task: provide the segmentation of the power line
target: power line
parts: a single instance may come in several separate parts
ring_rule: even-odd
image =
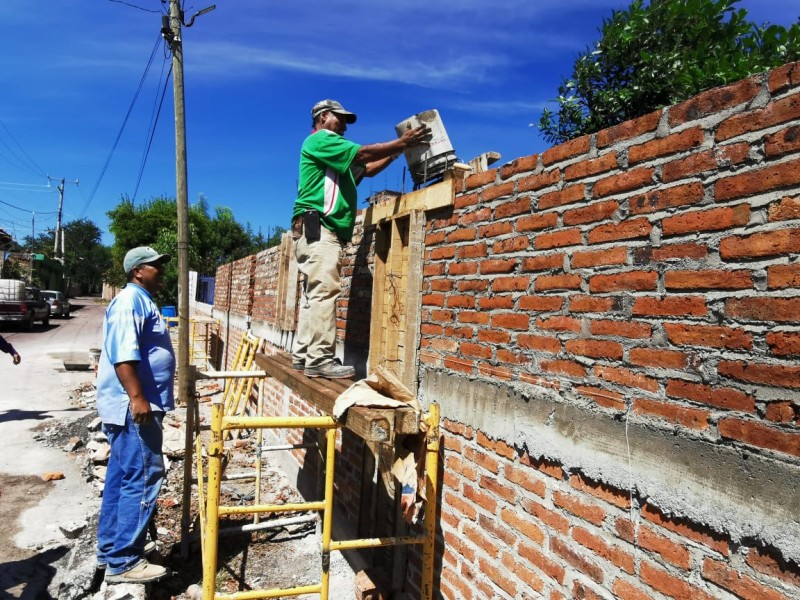
[[[145,8],[122,0],[110,0],[108,1],[118,3],[140,10],[146,12],[152,13],[156,13],[160,14],[163,11]]]
[[[163,86],[160,100],[154,108],[154,114],[151,119],[151,125],[149,137],[143,155],[132,199],[135,203],[135,201],[152,144],[164,99],[170,79],[172,71],[171,63]],[[162,69],[162,78],[163,76],[163,67]]]
[[[0,157],[15,168],[40,177],[40,174],[24,164],[24,162],[17,156],[13,150],[4,140],[0,139],[0,143],[7,148],[11,155],[15,160],[12,159],[4,153],[0,152]]]
[[[133,98],[130,104],[121,126],[106,160],[85,204],[80,214],[80,218],[84,216],[89,207],[110,163],[134,106],[142,89],[145,80],[151,68],[156,51],[162,40],[160,30],[152,50],[145,69]]]
[[[0,120],[0,126],[5,130],[8,135],[14,142],[20,150],[24,156],[28,159],[30,165],[31,165],[38,171],[37,175],[44,176],[45,174],[44,170],[35,162],[16,139],[8,128],[2,120]]]
[[[8,185],[26,187],[31,187],[46,188],[51,191],[52,187],[48,184],[30,184],[24,183],[10,182],[0,181],[0,185]]]
[[[34,213],[42,215],[57,214],[56,212],[43,212],[33,211],[29,209],[24,209],[4,201],[0,200],[0,204],[2,204],[10,207],[30,214]]]

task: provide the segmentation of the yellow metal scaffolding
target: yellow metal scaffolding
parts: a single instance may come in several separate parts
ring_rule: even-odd
[[[259,415],[252,417],[231,414],[222,398],[212,403],[210,441],[207,448],[208,466],[207,490],[203,491],[202,448],[199,438],[196,447],[199,489],[203,572],[203,600],[246,600],[318,593],[321,600],[328,600],[330,577],[330,552],[408,544],[421,544],[423,551],[421,598],[427,600],[433,599],[434,553],[437,505],[439,445],[439,408],[437,404],[431,404],[424,418],[427,426],[426,441],[426,473],[425,477],[427,506],[424,515],[424,533],[418,536],[390,537],[336,541],[331,539],[333,512],[335,441],[336,432],[342,425],[330,416],[308,417],[264,417]],[[288,511],[317,511],[322,513],[322,552],[321,579],[319,584],[283,589],[253,590],[231,594],[217,593],[216,588],[218,553],[219,523],[221,516],[244,514],[262,514]],[[225,436],[234,429],[286,429],[290,428],[310,428],[325,430],[325,470],[324,498],[320,501],[285,504],[261,504],[258,495],[253,506],[223,506],[220,501]]]

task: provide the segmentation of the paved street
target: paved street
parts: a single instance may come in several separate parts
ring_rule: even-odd
[[[0,489],[4,530],[0,535],[0,539],[10,541],[20,549],[32,550],[50,547],[65,541],[58,524],[82,520],[96,510],[99,500],[80,474],[80,467],[61,448],[50,448],[33,439],[34,431],[53,419],[76,418],[86,415],[87,411],[78,409],[69,402],[70,392],[94,377],[91,371],[65,371],[64,362],[88,362],[89,348],[100,348],[102,337],[101,326],[104,307],[91,298],[72,299],[72,316],[68,319],[51,319],[49,327],[37,325],[32,332],[23,332],[8,324],[0,324],[0,333],[13,344],[22,357],[21,365],[14,366],[8,355],[0,354],[0,438],[3,442],[3,451],[0,455]],[[21,489],[8,489],[12,480],[15,488],[34,481],[44,472],[63,472],[66,478],[43,485],[30,485],[26,498]],[[0,543],[0,565],[19,554],[17,550]],[[7,505],[13,498],[21,498],[25,500]]]

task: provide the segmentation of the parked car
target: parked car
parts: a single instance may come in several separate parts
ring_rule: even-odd
[[[41,321],[46,327],[49,323],[50,309],[48,303],[42,298],[39,288],[25,287],[25,282],[18,280],[0,279],[0,321],[16,322],[24,328],[31,330],[35,321]]]
[[[62,292],[51,290],[43,290],[41,293],[43,297],[50,307],[50,316],[56,317],[67,318],[69,317],[71,308],[69,301]]]

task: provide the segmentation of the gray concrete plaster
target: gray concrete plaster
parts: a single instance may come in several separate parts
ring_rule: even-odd
[[[736,544],[752,538],[776,548],[789,560],[800,561],[800,467],[741,449],[692,438],[675,431],[658,428],[646,419],[632,417],[629,422],[564,401],[557,391],[526,384],[508,385],[427,370],[421,382],[420,395],[423,403],[439,402],[443,417],[471,426],[494,438],[528,451],[533,456],[547,458],[561,463],[567,471],[579,471],[588,477],[624,490],[632,490],[635,496],[656,506],[666,514],[689,519],[729,536]]]

